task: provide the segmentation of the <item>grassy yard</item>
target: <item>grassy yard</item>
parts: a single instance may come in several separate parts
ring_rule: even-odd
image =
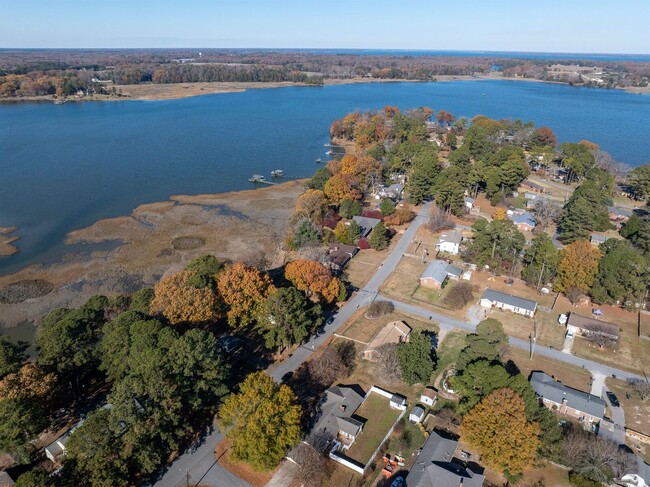
[[[607,387],[616,394],[624,410],[625,414],[626,426],[631,429],[650,436],[650,398],[643,403],[633,388],[624,381],[607,377],[606,382]]]
[[[338,333],[358,341],[369,343],[374,337],[387,323],[395,321],[404,321],[414,330],[423,329],[427,330],[438,331],[438,326],[434,322],[428,321],[423,321],[403,312],[394,312],[388,315],[374,319],[369,319],[364,316],[366,310],[362,310],[350,323],[346,328]]]
[[[525,377],[528,377],[532,371],[543,371],[570,387],[584,391],[589,392],[591,388],[591,376],[589,372],[582,368],[573,366],[537,355],[534,356],[533,360],[529,360],[529,356],[528,352],[514,347],[510,347],[504,358],[514,362]]]
[[[399,233],[393,237],[388,248],[382,251],[378,251],[370,249],[361,250],[350,260],[345,269],[345,274],[350,283],[358,288],[363,288],[369,280],[375,273],[388,256],[400,238]]]
[[[541,345],[548,346],[558,349],[562,349],[566,329],[557,323],[557,315],[554,313],[546,313],[542,311],[537,311],[533,319],[524,317],[520,315],[499,309],[494,308],[488,312],[488,317],[495,318],[501,322],[507,335],[527,340],[537,325],[537,343]]]
[[[366,420],[362,432],[356,439],[353,445],[345,454],[351,458],[365,464],[370,460],[371,456],[380,445],[382,441],[399,416],[401,411],[390,408],[389,403],[389,399],[373,392],[355,413],[354,417],[359,417]]]
[[[442,342],[439,346],[437,352],[437,365],[432,378],[434,380],[450,365],[456,361],[460,352],[465,345],[465,338],[467,334],[461,331],[454,331],[447,334]]]

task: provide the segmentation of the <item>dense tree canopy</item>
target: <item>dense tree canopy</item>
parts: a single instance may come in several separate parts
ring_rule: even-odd
[[[218,281],[218,289],[225,302],[229,306],[228,315],[228,321],[231,326],[238,327],[248,326],[257,317],[260,307],[269,296],[276,290],[267,274],[243,263],[235,263],[227,268],[221,275]]]
[[[297,398],[288,386],[278,384],[264,372],[256,372],[248,376],[240,386],[238,392],[229,396],[220,411],[220,417],[223,424],[227,429],[226,436],[232,443],[231,452],[235,458],[248,463],[258,470],[269,470],[275,467],[290,447],[298,443],[301,437],[300,423],[302,414],[301,408],[297,403]]]
[[[0,378],[10,373],[16,372],[27,358],[25,351],[29,344],[25,342],[12,343],[6,335],[0,335]]]
[[[494,220],[488,223],[484,220],[478,220],[472,227],[475,233],[474,240],[466,251],[466,258],[480,266],[488,265],[497,272],[501,272],[512,269],[513,264],[519,260],[519,253],[523,248],[525,241],[524,235],[519,231],[510,219]]]
[[[415,331],[409,335],[409,341],[398,345],[397,353],[404,381],[411,385],[417,383],[427,383],[430,378],[435,366],[435,350],[432,348],[431,337],[421,331]]]
[[[637,167],[631,171],[628,177],[628,184],[632,192],[632,194],[635,198],[640,200],[645,199],[650,202],[650,164],[645,164],[647,165]]]
[[[538,424],[528,422],[525,412],[525,405],[521,396],[508,387],[493,392],[480,402],[464,417],[460,435],[480,452],[481,459],[486,465],[512,475],[516,475],[531,467],[537,455],[540,429]]]
[[[564,247],[560,254],[560,260],[558,264],[557,275],[554,286],[556,290],[566,293],[573,288],[577,289],[585,293],[589,292],[596,276],[601,253],[599,249],[593,246],[586,240],[578,240]]]
[[[560,258],[560,253],[546,232],[534,237],[530,246],[526,251],[523,261],[522,279],[530,285],[533,286],[543,285],[549,282],[556,274]]]
[[[303,259],[297,259],[287,264],[285,268],[285,278],[289,281],[299,290],[304,292],[310,297],[330,303],[336,299],[339,294],[340,288],[340,283],[338,279],[332,276],[331,271],[321,263],[316,261]]]
[[[567,244],[580,239],[588,239],[591,231],[604,231],[610,228],[608,212],[605,198],[596,183],[592,181],[586,181],[576,189],[565,206],[562,215],[558,229],[562,243]]]

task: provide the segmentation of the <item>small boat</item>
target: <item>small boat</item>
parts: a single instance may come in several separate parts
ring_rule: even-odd
[[[55,106],[56,105],[62,105],[66,103],[67,101],[67,99],[58,99],[54,101]]]
[[[265,177],[265,176],[257,174],[253,174],[251,178],[249,178],[249,182],[258,183],[266,182]]]
[[[314,162],[319,163],[323,162],[322,161],[322,160],[323,159],[319,158]]]
[[[275,178],[280,178],[284,177],[284,171],[278,169],[276,170],[271,171],[271,176]]]
[[[324,147],[331,147],[333,146],[329,143],[326,143],[325,145],[324,143]]]
[[[331,155],[333,154],[333,150],[328,150],[326,153],[326,155]]]

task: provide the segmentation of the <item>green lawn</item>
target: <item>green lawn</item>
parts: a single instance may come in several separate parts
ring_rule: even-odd
[[[356,439],[352,447],[345,454],[345,455],[363,464],[367,463],[399,416],[401,411],[390,408],[389,399],[373,392],[355,413],[355,416],[362,418],[366,421],[362,432]]]

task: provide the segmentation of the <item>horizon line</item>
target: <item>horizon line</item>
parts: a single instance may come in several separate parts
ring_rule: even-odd
[[[268,51],[272,50],[299,51],[309,50],[314,51],[378,51],[401,52],[433,52],[473,53],[496,54],[523,54],[560,55],[619,56],[650,56],[650,53],[610,52],[585,52],[563,51],[530,51],[508,50],[462,49],[440,49],[418,48],[375,48],[353,47],[209,47],[203,46],[181,47],[177,46],[153,47],[59,47],[7,47],[1,46],[0,51],[7,50],[42,50],[46,51],[61,50],[166,50],[174,49],[181,50],[235,50]]]

